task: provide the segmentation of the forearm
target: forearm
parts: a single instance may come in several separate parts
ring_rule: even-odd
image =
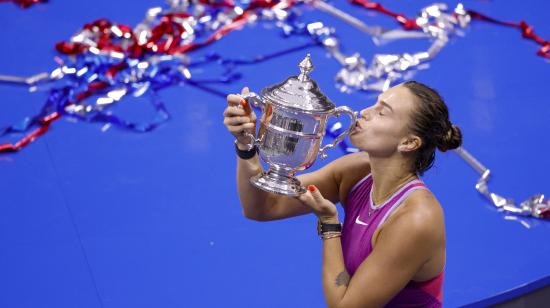
[[[343,255],[340,236],[335,238],[325,239],[323,241],[322,281],[327,306],[331,308],[340,306],[339,304],[343,298],[348,286],[350,278],[345,268]]]
[[[264,191],[252,186],[249,180],[253,176],[262,172],[263,170],[257,154],[255,156],[247,160],[237,157],[237,187],[244,215],[249,218],[257,220],[262,220],[263,215],[266,208],[266,202],[268,194]]]

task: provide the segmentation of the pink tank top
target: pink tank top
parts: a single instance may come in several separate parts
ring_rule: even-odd
[[[383,203],[375,207],[372,201],[372,176],[369,174],[355,185],[348,193],[344,209],[345,213],[342,235],[342,245],[345,265],[349,274],[353,275],[361,263],[369,256],[373,249],[371,243],[372,237],[377,228],[384,223],[391,213],[396,210],[401,203],[412,192],[419,189],[428,189],[422,181],[414,180],[406,184]],[[442,307],[442,299],[443,272],[429,281],[421,282],[410,281],[385,307]]]

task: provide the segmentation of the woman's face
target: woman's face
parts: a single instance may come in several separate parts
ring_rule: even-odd
[[[373,105],[361,111],[355,128],[350,135],[350,140],[353,145],[361,150],[365,151],[372,156],[383,157],[388,157],[399,151],[398,146],[407,140],[411,133],[408,127],[410,116],[414,107],[415,97],[406,87],[399,85],[389,89],[378,96],[377,102]]]

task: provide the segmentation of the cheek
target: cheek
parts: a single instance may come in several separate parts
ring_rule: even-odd
[[[400,136],[398,128],[394,126],[395,125],[387,122],[383,124],[379,122],[370,126],[359,134],[355,134],[350,137],[350,141],[351,141],[353,145],[361,149],[367,150],[372,149],[386,149],[395,148],[400,140]]]
[[[392,122],[388,121],[383,121],[385,122],[379,122],[374,125],[371,126],[366,132],[371,139],[378,140],[382,140],[395,139],[396,135],[396,128]]]

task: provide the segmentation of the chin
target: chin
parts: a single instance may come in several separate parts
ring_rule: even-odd
[[[349,135],[349,139],[352,146],[362,151],[367,151],[365,148],[365,143],[364,139],[363,139],[358,136],[360,134]]]

